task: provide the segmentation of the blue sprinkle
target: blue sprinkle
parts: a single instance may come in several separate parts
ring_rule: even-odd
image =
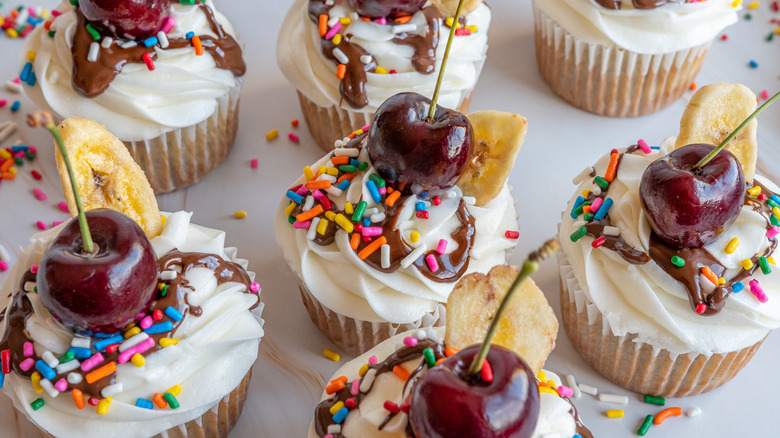
[[[100,339],[105,339],[110,338],[114,336],[114,334],[105,333],[101,332],[95,333],[94,335],[90,332],[83,332],[79,334],[81,334],[85,336],[93,336]]]
[[[110,338],[101,340],[94,343],[94,347],[96,351],[101,351],[110,345],[120,343],[124,341],[123,336],[117,335]]]
[[[31,62],[27,62],[24,66],[22,71],[20,75],[19,74],[19,79],[24,82],[28,82],[27,81],[32,70],[32,64]]]
[[[21,104],[20,101],[16,100],[12,105],[11,108],[10,108],[12,112],[17,112],[20,107]]]
[[[660,146],[651,146],[651,149],[654,150],[660,150]]]
[[[758,63],[754,60],[752,60],[749,62],[749,66],[754,69],[758,67]]]
[[[358,167],[360,166],[360,162],[356,159],[354,158],[350,158],[349,160],[349,164],[353,166]]]
[[[152,401],[140,398],[136,400],[135,406],[138,407],[151,410],[152,410],[154,406]]]
[[[43,377],[49,380],[53,380],[57,375],[55,371],[50,367],[42,360],[38,360],[35,364],[36,369],[42,373]]]
[[[423,199],[427,198],[428,194],[428,192],[426,191],[422,191],[419,195],[418,197],[421,199]]]
[[[2,389],[4,382],[5,374],[0,373],[0,389]]]
[[[342,423],[347,416],[349,411],[347,407],[342,407],[337,413],[333,415],[333,421],[338,424]]]
[[[73,352],[76,358],[79,359],[87,359],[91,357],[92,353],[90,349],[78,347],[72,347],[67,350]]]
[[[770,197],[771,199],[779,204],[780,204],[780,196],[776,195],[771,195]]]
[[[420,201],[416,203],[415,206],[416,211],[425,211],[427,207],[425,202],[421,201]]]
[[[595,220],[599,220],[604,219],[609,210],[613,204],[613,200],[612,199],[607,197],[604,201],[602,205],[598,210],[594,217]]]
[[[346,190],[351,185],[351,181],[344,179],[337,185],[337,188],[343,191],[344,190]]]
[[[370,194],[375,203],[380,204],[382,199],[378,189],[375,182],[373,180],[369,180],[366,182],[366,186],[369,191]]]
[[[31,72],[26,82],[28,86],[35,86],[36,82],[36,76],[34,72]]]
[[[301,204],[303,201],[303,196],[299,195],[291,190],[288,190],[286,195],[289,199],[298,204]]]
[[[571,438],[583,438],[580,434],[576,434],[575,432],[575,435]]]
[[[173,329],[173,323],[170,321],[166,321],[166,322],[154,325],[143,331],[148,334],[156,334],[168,332]]]
[[[147,38],[143,42],[144,46],[149,47],[151,47],[157,45],[159,42],[157,37],[155,36]]]
[[[573,219],[577,219],[578,215],[575,215],[574,210],[575,210],[581,205],[585,202],[585,201],[584,197],[580,196],[579,195],[576,199],[571,212],[570,215]]]
[[[369,217],[364,217],[362,221],[364,227],[367,227],[371,225],[371,222]]]
[[[185,39],[189,39],[188,40],[193,38],[195,34],[193,34],[195,33],[191,31],[187,33],[185,37],[187,38]]]
[[[30,15],[27,19],[27,22],[32,25],[35,26],[36,26],[45,20],[41,19],[37,19],[31,16]]]
[[[181,313],[176,309],[171,306],[169,306],[165,309],[164,313],[169,317],[175,321],[177,322],[181,320],[183,317]]]
[[[27,151],[29,148],[29,146],[25,145],[15,145],[11,147],[12,152],[14,152]]]
[[[732,285],[732,289],[734,293],[738,293],[743,290],[745,286],[744,285],[742,282],[737,282]]]

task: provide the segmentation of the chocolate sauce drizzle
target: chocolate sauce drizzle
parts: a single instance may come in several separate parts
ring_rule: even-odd
[[[678,3],[678,1],[672,0],[632,0],[633,5],[635,9],[643,9],[641,10],[654,9],[663,6],[670,3]],[[621,9],[622,4],[622,0],[596,0],[598,4],[605,8],[617,10]]]
[[[247,273],[241,266],[212,254],[173,250],[159,260],[160,271],[171,270],[175,267],[181,267],[181,274],[172,280],[165,282],[168,286],[164,297],[160,291],[155,293],[155,297],[150,303],[146,313],[151,315],[156,309],[163,313],[159,321],[155,320],[154,325],[171,321],[173,325],[172,331],[148,335],[155,340],[155,345],[141,354],[145,357],[163,348],[159,342],[161,338],[173,338],[182,320],[176,322],[164,313],[169,306],[175,308],[185,317],[190,314],[194,317],[200,316],[203,310],[196,306],[188,305],[187,294],[193,290],[183,275],[189,270],[199,266],[213,271],[218,285],[228,282],[237,282],[246,285],[245,293],[258,295],[248,289],[251,282]],[[14,372],[21,376],[28,378],[37,370],[34,366],[26,372],[20,368],[19,364],[26,359],[23,354],[23,346],[25,342],[35,343],[26,329],[26,323],[35,311],[23,286],[28,282],[36,282],[36,275],[29,271],[21,279],[18,293],[14,295],[12,300],[5,312],[8,323],[0,344],[0,352],[7,349],[11,350],[11,361]],[[85,378],[88,373],[113,361],[117,363],[120,352],[116,349],[111,353],[101,351],[104,360],[86,372],[79,368],[57,375],[51,382],[67,379],[67,375],[73,373],[80,374],[82,378],[79,384],[68,383],[68,391],[79,388],[85,396],[97,399],[102,399],[101,391],[107,386],[116,383],[115,373],[89,384]],[[31,357],[37,362],[41,357],[35,354]],[[93,336],[93,343],[102,339]],[[253,308],[259,304],[259,298]],[[93,348],[92,355],[97,352]]]
[[[100,47],[96,62],[87,61],[90,45],[95,41],[87,30],[85,17],[77,6],[73,6],[78,22],[72,45],[73,65],[72,86],[77,93],[88,98],[93,98],[103,93],[128,63],[144,63],[142,56],[148,53],[153,61],[157,58],[156,46],[146,48],[142,43],[134,47],[122,48],[114,41],[108,48]],[[210,28],[218,37],[216,38],[206,35],[200,37],[203,48],[208,52],[214,60],[217,68],[229,70],[237,77],[243,76],[247,68],[243,59],[241,47],[233,37],[226,33],[216,19],[211,8],[203,3],[198,3],[198,7],[204,12]],[[168,50],[189,47],[193,47],[191,40],[184,38],[169,38]]]

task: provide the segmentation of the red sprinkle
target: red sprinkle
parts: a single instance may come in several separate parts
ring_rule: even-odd
[[[120,343],[115,343],[117,344],[112,344],[106,347],[106,352],[110,354],[115,352],[118,348],[120,345]]]
[[[350,398],[346,400],[345,401],[345,406],[348,408],[352,408],[356,407],[356,399],[354,398]]]
[[[597,248],[603,245],[605,245],[604,244],[606,240],[605,236],[600,236],[592,242],[592,246],[593,248]]]
[[[299,137],[293,133],[289,133],[288,136],[289,139],[294,142],[297,143],[299,142]]]
[[[398,405],[388,400],[384,402],[384,408],[390,412],[394,414],[399,412],[399,408]]]
[[[695,311],[698,314],[703,314],[706,310],[707,306],[703,303],[698,303],[700,304],[697,304]]]
[[[31,173],[34,179],[39,180],[43,179],[42,178],[42,175],[38,172],[36,170],[32,170]]]
[[[160,321],[162,318],[163,314],[161,310],[157,309],[153,312],[153,319],[156,321]]]
[[[766,201],[767,197],[766,196],[764,193],[760,193],[762,194],[759,194],[758,198],[762,201]]]
[[[96,406],[99,404],[99,400],[96,398],[90,397],[88,401],[88,403],[92,406]]]
[[[155,66],[151,58],[151,57],[150,53],[143,53],[142,58],[147,67],[149,71],[151,71],[155,70]]]
[[[466,28],[455,29],[455,35],[460,36],[466,36],[471,35],[471,30]]]
[[[10,350],[7,349],[2,351],[1,355],[2,359],[2,373],[5,374],[9,374],[11,371],[11,359]]]
[[[442,203],[441,198],[437,195],[432,198],[432,203],[434,206],[438,206]]]
[[[319,200],[323,207],[326,211],[330,211],[332,208],[332,204],[328,197],[326,196],[322,196]]]
[[[780,6],[778,3],[778,1],[773,1],[771,5],[772,10],[776,12],[780,10]]]
[[[36,274],[37,274],[39,267],[39,265],[37,264],[33,264],[30,269],[31,273]]]
[[[728,38],[729,37],[725,34],[724,33],[721,37],[721,40],[726,41]]]
[[[429,217],[429,215],[427,211],[423,210],[419,210],[417,211],[416,212],[416,217],[422,219],[428,219]]]
[[[298,127],[299,125],[299,121],[298,119],[294,119],[291,121],[291,125],[294,127]]]
[[[519,232],[517,231],[513,231],[509,230],[505,232],[505,237],[509,239],[518,239],[519,237]]]
[[[483,363],[481,370],[481,374],[482,380],[489,383],[493,381],[493,373],[492,368],[486,358]]]
[[[400,407],[400,410],[405,413],[408,413],[410,409],[410,403],[411,405],[410,398],[411,397],[407,397]]]

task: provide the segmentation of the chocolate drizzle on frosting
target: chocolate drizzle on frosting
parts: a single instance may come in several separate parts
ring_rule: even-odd
[[[632,3],[635,9],[641,9],[645,10],[650,9],[654,9],[665,5],[671,3],[679,3],[679,1],[671,0],[632,0]],[[607,9],[620,10],[622,5],[622,0],[595,0],[598,4]]]

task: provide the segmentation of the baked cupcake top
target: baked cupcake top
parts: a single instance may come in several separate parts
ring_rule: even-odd
[[[401,91],[411,91],[429,95],[434,88],[446,44],[446,34],[453,19],[444,17],[433,4],[422,2],[404,2],[419,5],[408,11],[373,11],[357,4],[370,2],[341,1],[336,3],[317,0],[297,0],[291,7],[282,25],[277,44],[277,59],[282,71],[295,88],[318,105],[324,107],[335,105],[365,112],[374,112],[383,101]],[[491,16],[489,7],[481,3],[465,16],[454,40],[443,82],[439,103],[445,107],[457,108],[474,88],[483,64],[487,48],[487,34]]]
[[[674,52],[698,46],[712,40],[721,30],[737,21],[736,11],[740,8],[730,0],[711,0],[695,2],[677,1],[659,1],[639,0],[635,2],[606,0],[538,0],[533,3],[548,16],[576,38],[588,43],[608,45],[614,44],[630,51],[645,54],[658,54]]]
[[[37,28],[28,38],[20,56],[21,66],[31,61],[31,67],[36,76],[37,84],[25,87],[28,95],[39,107],[51,109],[61,116],[77,115],[93,119],[107,126],[123,141],[132,141],[152,138],[171,130],[196,124],[211,116],[217,107],[218,101],[239,85],[246,68],[241,48],[234,38],[234,32],[227,19],[216,11],[211,0],[187,5],[160,1],[160,27],[147,32],[141,38],[135,34],[127,35],[107,24],[89,22],[80,8],[64,0],[51,23]],[[34,60],[29,60],[30,53],[34,53]]]

